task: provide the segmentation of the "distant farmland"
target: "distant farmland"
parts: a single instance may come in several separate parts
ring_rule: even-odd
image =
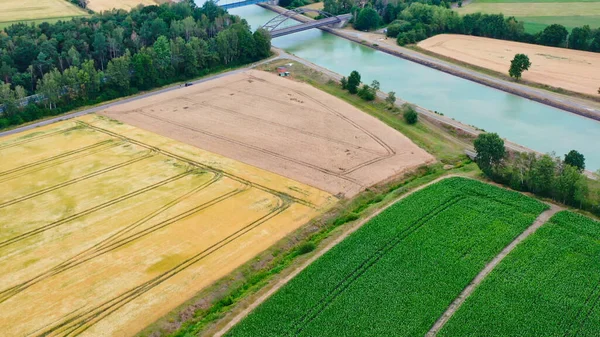
[[[600,223],[591,219],[571,212],[564,211],[558,213],[506,257],[455,314],[438,336],[598,336],[600,329]]]
[[[156,1],[152,0],[89,0],[88,8],[96,12],[100,12],[115,9],[122,9],[129,10],[141,4],[145,6],[152,5],[157,5],[157,2],[165,2],[160,0]]]
[[[253,257],[334,204],[337,200],[327,193],[280,176],[99,116],[87,116],[76,120],[58,123],[27,133],[0,138],[0,271],[0,324],[3,336],[42,335],[133,335],[206,287]]]
[[[426,188],[391,206],[310,265],[230,331],[229,336],[423,336],[457,296],[489,261],[518,235],[530,226],[547,205],[525,196],[476,181],[460,178],[450,178]]]
[[[24,22],[33,22],[40,23],[45,21],[50,22],[54,22],[60,20],[68,20],[73,17],[78,16],[87,16],[87,12],[65,0],[2,0],[0,3],[0,29],[15,23]]]
[[[547,26],[554,23],[563,25],[570,30],[575,27],[579,27],[587,24],[594,28],[600,27],[600,0],[488,0],[477,0],[456,10],[461,14],[465,14],[477,12],[481,12],[491,14],[497,14],[502,13],[507,17],[514,16],[520,21],[524,21],[526,31],[533,33],[543,30]]]

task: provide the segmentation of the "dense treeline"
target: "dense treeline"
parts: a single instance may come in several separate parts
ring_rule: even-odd
[[[505,17],[501,14],[489,14],[475,13],[461,16],[451,9],[449,1],[435,0],[399,1],[395,3],[382,0],[369,0],[363,7],[358,6],[359,1],[351,0],[324,0],[324,10],[333,14],[354,13],[354,28],[361,30],[372,30],[387,24],[387,36],[397,38],[399,44],[403,45],[417,42],[437,34],[450,33],[470,35],[552,46],[596,52],[600,52],[600,28],[592,29],[588,26],[574,28],[570,34],[564,26],[557,24],[550,25],[536,35],[525,32],[523,24],[513,17]]]
[[[482,171],[490,178],[496,182],[509,186],[515,190],[531,192],[538,195],[600,215],[600,204],[598,200],[600,196],[600,190],[595,190],[590,187],[589,180],[582,172],[585,167],[585,159],[583,155],[574,150],[570,152],[562,159],[552,154],[539,155],[534,153],[506,153],[503,140],[496,133],[487,133],[479,135],[475,142],[475,148],[477,152],[476,162]]]
[[[192,2],[135,8],[130,12],[119,10],[52,24],[46,23],[35,25],[17,24],[0,31],[0,105],[4,110],[0,118],[0,128],[14,125],[63,112],[78,106],[96,103],[209,73],[221,69],[251,62],[266,57],[270,54],[270,37],[267,32],[259,30],[253,34],[246,21],[232,15],[209,1],[199,9]],[[25,104],[23,98],[37,93],[38,104]]]
[[[556,24],[550,25],[537,34],[530,34],[524,31],[523,22],[519,22],[513,17],[505,17],[501,14],[489,14],[475,13],[462,16],[447,8],[418,3],[414,3],[399,12],[394,7],[393,12],[398,13],[395,17],[383,14],[383,18],[388,20],[393,19],[388,27],[387,36],[395,37],[400,45],[417,42],[437,34],[450,33],[470,35],[515,41],[596,52],[600,52],[600,28],[592,29],[588,26],[574,28],[570,35],[564,26]]]

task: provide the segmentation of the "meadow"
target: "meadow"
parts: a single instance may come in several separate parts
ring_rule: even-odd
[[[59,336],[68,335],[133,335],[273,244],[332,206],[338,200],[327,193],[294,181],[101,116],[90,115],[73,120],[57,123],[28,132],[0,138],[0,184],[0,325],[7,336],[35,334]]]
[[[560,24],[566,27],[569,31],[573,28],[582,26],[587,24],[592,28],[596,28],[600,27],[600,1],[596,0],[579,0],[575,1],[565,0],[527,0],[523,1],[519,0],[478,0],[474,2],[456,10],[461,14],[466,14],[480,12],[491,14],[495,14],[502,13],[506,16],[515,16],[519,21],[523,21],[526,31],[530,33],[535,33],[542,30],[547,26],[553,24]]]
[[[65,0],[4,0],[0,2],[0,29],[13,24],[21,22],[33,22],[37,23],[48,22],[55,22],[59,20],[68,20],[73,17],[80,16],[87,16],[87,12]]]
[[[449,178],[426,188],[389,207],[305,269],[230,331],[227,336],[336,336],[340,335],[363,336],[411,336],[424,335],[447,307],[484,266],[504,247],[530,225],[548,206],[531,198],[476,181],[462,178]]]
[[[600,223],[584,216],[567,211],[558,213],[535,233],[527,239],[505,258],[463,305],[438,335],[447,336],[596,336],[600,328],[600,271],[598,267],[600,256]]]

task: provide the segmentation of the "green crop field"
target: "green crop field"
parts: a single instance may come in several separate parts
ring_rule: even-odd
[[[48,22],[55,22],[59,20],[67,20],[76,16],[84,16],[89,14],[87,12],[65,0],[0,0],[0,29],[15,23],[24,22],[33,22],[37,23]]]
[[[541,31],[547,26],[553,24],[560,24],[566,27],[569,31],[573,28],[582,26],[586,24],[593,28],[600,28],[600,0],[492,0],[477,0],[456,10],[461,14],[466,14],[478,12],[493,14],[503,13],[506,16],[515,16],[519,21],[523,21],[526,31],[530,33],[535,33]]]
[[[282,336],[286,335],[305,336],[423,336],[449,305],[485,265],[509,243],[532,223],[547,206],[531,198],[476,181],[460,178],[450,178],[426,188],[391,206],[309,266],[229,332],[227,336]]]
[[[600,331],[600,223],[575,213],[564,211],[558,213],[535,233],[522,243],[504,259],[456,313],[438,336],[597,336]]]

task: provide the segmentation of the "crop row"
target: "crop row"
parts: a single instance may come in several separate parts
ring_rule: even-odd
[[[476,181],[459,178],[451,178],[430,186],[391,206],[312,264],[230,331],[229,336],[282,336],[289,335],[312,336],[413,336],[425,334],[437,319],[460,292],[495,255],[534,221],[547,206],[527,197]]]
[[[446,336],[599,336],[600,329],[600,223],[572,212],[564,211],[557,214],[547,223],[521,244],[505,258],[455,314],[439,335]]]

